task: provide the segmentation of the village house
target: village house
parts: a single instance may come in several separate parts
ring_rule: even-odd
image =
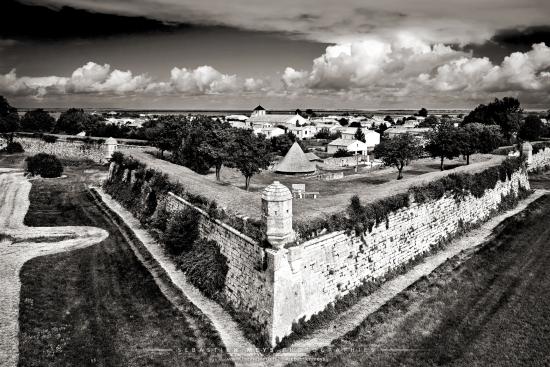
[[[367,155],[369,148],[366,143],[364,143],[358,140],[346,139],[337,139],[327,144],[327,152],[333,154],[340,150],[344,150],[350,152],[354,154],[363,155]]]
[[[253,129],[253,131],[256,135],[261,134],[265,135],[265,137],[269,139],[273,137],[278,136],[285,134],[285,130],[281,128],[277,127],[265,127],[263,128],[259,128]]]
[[[310,123],[310,121],[297,114],[292,115],[288,114],[269,114],[263,107],[259,105],[253,111],[250,117],[247,122],[249,127],[254,129],[259,128],[274,127],[279,126],[302,126]]]
[[[380,143],[380,134],[372,130],[361,129],[365,136],[365,142],[369,148],[372,148]],[[355,137],[358,128],[352,127],[348,127],[344,128],[340,128],[339,130],[341,133],[341,138],[347,140],[356,140]]]
[[[304,126],[299,126],[287,125],[287,132],[290,132],[294,134],[297,138],[302,139],[309,139],[313,138],[317,131],[316,127],[308,125]]]

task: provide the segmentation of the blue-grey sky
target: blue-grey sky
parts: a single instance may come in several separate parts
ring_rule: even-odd
[[[267,1],[251,0],[120,0],[116,1],[98,0],[4,0],[0,6],[0,92],[18,107],[92,107],[205,109],[249,108],[259,103],[269,108],[415,108],[421,105],[431,108],[466,108],[506,95],[518,96],[526,107],[550,108],[550,2],[541,0],[417,0],[413,1],[393,0],[292,0]]]

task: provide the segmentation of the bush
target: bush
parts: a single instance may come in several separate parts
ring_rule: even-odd
[[[9,154],[22,153],[24,152],[24,150],[22,146],[19,142],[11,142],[7,144],[7,145],[2,151]]]
[[[305,240],[313,238],[324,231],[335,231],[340,230],[355,231],[358,235],[367,231],[371,232],[374,227],[385,222],[388,229],[389,225],[388,218],[389,214],[409,206],[409,195],[413,196],[415,203],[420,204],[440,199],[447,194],[452,195],[458,202],[468,195],[478,198],[483,196],[487,190],[493,189],[499,180],[503,182],[510,179],[513,173],[525,168],[523,157],[505,159],[499,166],[490,167],[483,171],[474,174],[464,173],[451,174],[439,179],[420,186],[416,186],[409,188],[408,192],[399,194],[381,199],[372,203],[362,204],[358,196],[353,196],[346,212],[342,212],[334,215],[329,218],[321,218],[314,220],[309,219],[295,224],[296,231],[300,240]]]
[[[336,158],[344,157],[348,157],[353,155],[353,153],[343,149],[339,149],[334,153],[333,157]]]
[[[167,225],[166,230],[162,236],[161,241],[165,244],[167,251],[173,255],[178,256],[185,252],[189,252],[199,236],[199,232],[197,214],[194,209],[189,208],[173,213]]]
[[[43,135],[42,138],[43,141],[47,143],[53,143],[57,142],[58,138],[57,136],[51,135]]]
[[[60,161],[56,156],[43,153],[39,153],[31,157],[26,158],[27,166],[27,172],[34,176],[35,175],[40,175],[41,177],[48,178],[60,177],[63,171],[63,167]]]
[[[222,254],[216,242],[211,240],[200,238],[193,245],[192,249],[187,253],[182,254],[179,258],[179,265],[186,275],[189,282],[195,286],[208,297],[213,297],[223,290],[228,269],[226,257]]]

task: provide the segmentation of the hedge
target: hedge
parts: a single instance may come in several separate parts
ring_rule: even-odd
[[[481,172],[473,174],[465,173],[458,173],[449,175],[421,186],[410,187],[407,192],[384,198],[372,203],[362,204],[357,196],[352,197],[350,204],[346,211],[331,215],[330,217],[304,221],[298,223],[294,226],[300,240],[306,240],[314,238],[323,233],[344,230],[348,232],[354,231],[358,235],[367,231],[371,232],[373,227],[385,223],[387,228],[389,224],[388,219],[389,214],[409,206],[411,197],[418,204],[438,200],[448,194],[453,196],[456,200],[460,200],[469,195],[479,198],[483,196],[487,190],[494,189],[499,180],[503,182],[510,178],[514,172],[525,169],[524,159],[520,157],[510,157],[497,166],[491,167]]]
[[[183,185],[171,182],[167,175],[146,166],[140,162],[119,152],[114,152],[111,161],[116,163],[118,167],[115,176],[111,181],[105,182],[104,187],[106,191],[121,203],[145,224],[150,224],[153,233],[159,234],[167,228],[158,229],[152,224],[163,225],[154,219],[151,209],[150,196],[152,192],[155,196],[155,200],[159,202],[170,192],[174,193],[199,208],[207,212],[212,219],[217,219],[242,233],[266,246],[266,225],[264,221],[255,219],[243,219],[218,208],[216,202],[200,195],[187,191]],[[126,170],[134,172],[135,181],[130,188],[128,182],[123,181],[123,175]]]

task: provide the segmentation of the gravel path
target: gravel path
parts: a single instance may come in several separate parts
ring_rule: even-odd
[[[238,325],[220,305],[202,295],[199,290],[187,282],[186,278],[182,271],[177,269],[175,263],[166,255],[164,251],[155,240],[141,225],[137,219],[109,195],[99,188],[92,189],[99,194],[103,202],[115,213],[122,218],[135,235],[143,244],[174,285],[181,290],[184,295],[208,317],[219,334],[231,358],[236,366],[261,366],[266,365],[263,357],[257,349],[243,334]],[[163,281],[163,277],[159,276],[158,269],[151,269],[154,264],[144,261],[143,256],[132,246],[138,258],[153,275],[158,283]],[[164,293],[170,301],[174,301],[170,294]]]
[[[237,324],[218,304],[206,298],[194,287],[187,282],[181,271],[177,270],[174,263],[165,255],[163,251],[154,240],[133,216],[107,194],[97,189],[103,200],[112,210],[124,219],[127,224],[144,244],[163,269],[167,272],[171,280],[212,322],[214,326],[218,331],[232,358],[237,366],[283,366],[293,360],[307,358],[310,352],[328,345],[334,340],[344,335],[355,328],[368,316],[422,277],[429,274],[447,260],[463,251],[473,249],[488,240],[492,234],[495,227],[505,219],[525,209],[528,205],[549,191],[538,190],[514,209],[506,212],[491,219],[480,227],[452,242],[443,250],[429,257],[406,273],[397,277],[381,286],[376,292],[364,298],[358,303],[345,312],[341,314],[326,327],[296,342],[286,350],[282,350],[272,355],[262,357],[253,345],[244,337]]]
[[[100,242],[108,237],[108,233],[100,228],[81,226],[59,227],[28,227],[23,224],[24,219],[30,205],[29,198],[31,183],[26,179],[21,171],[8,169],[0,169],[0,176],[0,229],[0,366],[5,367],[17,366],[18,360],[18,338],[19,296],[21,286],[19,276],[21,268],[25,262],[35,257],[86,247]]]

